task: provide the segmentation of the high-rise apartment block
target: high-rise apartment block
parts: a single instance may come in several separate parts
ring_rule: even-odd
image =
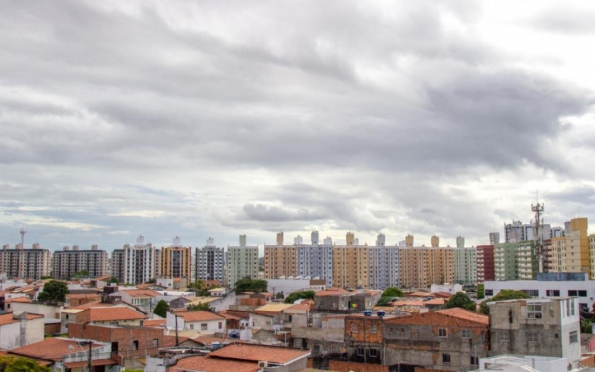
[[[265,245],[264,248],[265,274],[265,278],[269,278],[274,279],[282,277],[293,277],[297,276],[297,251],[298,249],[296,245],[284,245],[283,232],[278,232],[276,245]]]
[[[213,238],[208,238],[206,245],[201,248],[196,247],[195,256],[195,260],[196,280],[217,280],[221,283],[224,283],[225,271],[224,273],[225,263],[225,255],[224,248],[220,247],[216,247]]]
[[[480,245],[476,247],[477,275],[477,282],[482,283],[486,281],[490,281],[495,280],[494,265],[494,245]],[[492,235],[494,233],[490,233],[490,240]]]
[[[157,263],[160,268],[158,275],[161,278],[185,278],[189,281],[191,274],[191,247],[183,247],[181,244],[181,239],[178,237],[174,237],[172,246],[168,247],[162,247],[158,255],[160,258]]]
[[[385,235],[381,234],[377,238],[376,245],[368,247],[370,255],[369,262],[370,267],[369,272],[369,280],[371,288],[384,290],[389,287],[399,287],[399,256],[400,251],[397,246],[387,246]]]
[[[150,243],[144,244],[144,236],[139,236],[135,245],[131,247],[128,243],[122,247],[124,249],[114,250],[112,254],[112,275],[122,283],[137,284],[141,284],[156,278],[156,249]]]
[[[454,273],[454,282],[466,285],[474,285],[478,282],[477,271],[477,249],[474,247],[458,247],[453,250]],[[460,236],[457,240],[457,243],[459,243]],[[464,246],[464,238],[462,243]]]
[[[39,243],[34,243],[32,249],[24,249],[23,244],[18,244],[15,249],[11,249],[9,245],[3,245],[3,249],[0,252],[0,272],[5,273],[9,277],[16,277],[24,279],[40,279],[41,277],[50,275],[51,262],[51,258],[49,250],[40,247]]]
[[[369,267],[370,269],[370,252],[368,246],[359,246],[359,241],[355,238],[353,233],[349,232],[346,237],[347,245],[335,245],[333,248],[333,272],[334,286],[342,288],[369,288],[370,284]]]
[[[88,277],[93,278],[105,276],[107,271],[108,255],[105,250],[99,250],[97,245],[93,245],[90,249],[84,250],[80,250],[78,245],[73,245],[72,250],[66,245],[62,251],[57,251],[53,253],[52,262],[52,277],[56,279],[69,280],[78,272],[85,270],[88,272]]]
[[[328,286],[333,284],[333,243],[330,237],[325,238],[321,245],[319,238],[319,232],[314,230],[311,234],[311,244],[304,244],[301,237],[297,237],[294,242],[297,247],[297,275],[304,278],[309,277],[312,279],[325,279]]]
[[[247,243],[246,235],[240,235],[240,241],[239,246],[228,246],[227,251],[227,264],[226,277],[227,285],[234,289],[236,283],[241,279],[247,277],[251,279],[258,279],[259,267],[259,251],[257,245],[252,246],[248,246]]]
[[[564,236],[551,238],[551,253],[550,272],[584,272],[589,273],[590,278],[593,279],[595,271],[593,269],[594,264],[591,261],[589,238],[587,231],[588,227],[588,219],[584,218],[575,218],[565,223],[565,227]]]

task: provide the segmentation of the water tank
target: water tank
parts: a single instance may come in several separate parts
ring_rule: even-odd
[[[370,316],[372,315],[372,311],[370,310],[365,310],[364,312],[364,316]]]
[[[386,315],[386,312],[384,311],[377,311],[377,315],[380,317],[382,317]]]

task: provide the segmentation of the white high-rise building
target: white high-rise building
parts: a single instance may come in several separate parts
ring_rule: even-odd
[[[369,266],[370,264],[369,272],[370,288],[383,290],[389,287],[397,287],[400,285],[399,280],[399,262],[400,250],[398,246],[386,246],[385,243],[386,239],[384,234],[379,234],[377,238],[376,245],[369,247]]]
[[[475,247],[458,247],[453,250],[454,272],[454,282],[465,285],[473,285],[477,284],[477,251]]]
[[[227,265],[226,269],[227,285],[232,288],[234,288],[236,282],[243,278],[248,277],[252,279],[258,279],[259,267],[259,253],[257,245],[252,246],[248,246],[247,243],[246,235],[240,235],[240,246],[227,246]]]
[[[225,255],[224,248],[215,246],[213,238],[208,238],[206,245],[201,248],[196,248],[195,260],[196,280],[217,280],[221,283],[224,283],[225,271]]]
[[[134,247],[128,244],[124,245],[122,250],[114,250],[112,254],[112,268],[113,276],[123,283],[137,284],[141,284],[156,278],[156,249],[150,243],[144,244],[144,236],[139,236]]]
[[[294,243],[297,247],[297,275],[303,278],[309,277],[312,278],[325,279],[327,284],[333,283],[333,248],[332,239],[327,237],[323,244],[319,244],[319,232],[314,230],[311,234],[311,244],[304,244],[303,239],[299,236],[294,239]]]

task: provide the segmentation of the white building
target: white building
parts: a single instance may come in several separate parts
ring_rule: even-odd
[[[304,244],[301,236],[295,237],[294,243],[297,247],[297,275],[306,278],[317,278],[326,280],[326,283],[332,283],[333,279],[333,247],[331,238],[326,238],[322,244],[320,244],[318,231],[311,232],[311,244]]]
[[[57,251],[53,253],[52,260],[52,277],[56,279],[69,280],[78,272],[85,270],[88,272],[87,278],[96,278],[106,276],[108,255],[105,250],[99,250],[97,245],[93,245],[90,249],[84,250],[80,250],[78,245],[73,245],[72,250],[66,245],[62,251]]]
[[[247,277],[254,279],[258,279],[259,265],[259,253],[257,245],[249,246],[246,243],[246,235],[240,235],[240,242],[239,246],[227,246],[226,275],[227,285],[232,288],[234,288],[236,283],[241,279]]]
[[[128,244],[124,245],[123,250],[115,250],[112,254],[112,270],[114,275],[121,283],[138,284],[144,283],[152,279],[156,278],[156,249],[150,243],[144,244],[144,236],[139,236],[135,245],[131,246]]]
[[[225,255],[224,248],[215,246],[213,238],[208,238],[206,245],[201,248],[196,248],[195,260],[196,280],[219,280],[220,284],[224,282],[225,272],[224,273],[225,263]]]
[[[298,291],[312,290],[316,292],[326,289],[326,281],[322,279],[316,279],[297,277],[289,277],[287,278],[283,277],[276,279],[267,279],[267,291],[274,294],[281,293],[281,292],[286,296],[293,292]]]
[[[40,314],[36,314],[24,312],[14,312],[0,315],[0,349],[5,350],[9,350],[41,341],[44,339],[44,316]]]
[[[400,250],[398,246],[385,246],[385,234],[379,234],[377,238],[376,245],[369,247],[369,272],[370,288],[383,290],[389,287],[399,287],[399,266]]]
[[[473,285],[477,283],[477,251],[475,247],[458,247],[453,250],[454,272],[454,282],[465,285]],[[457,243],[464,244],[464,238],[460,237],[457,237]]]
[[[222,316],[209,311],[186,311],[184,312],[176,312],[173,314],[170,312],[167,313],[166,325],[168,329],[176,329],[176,316],[177,318],[177,330],[193,330],[201,333],[208,334],[221,333],[226,331],[226,318]]]

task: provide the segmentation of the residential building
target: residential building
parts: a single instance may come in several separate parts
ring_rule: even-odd
[[[346,236],[347,245],[337,245],[333,246],[333,286],[341,288],[369,288],[370,284],[370,276],[369,272],[370,264],[370,248],[366,245],[360,246],[358,241],[352,232],[348,232]]]
[[[333,283],[333,246],[331,237],[324,238],[324,242],[320,243],[318,230],[311,233],[311,244],[304,244],[300,235],[293,241],[297,248],[297,276],[305,278],[309,277],[319,279],[326,280],[326,283]]]
[[[345,317],[344,338],[347,360],[354,362],[370,364],[383,364],[386,357],[386,350],[384,341],[385,321],[395,316],[391,316],[364,314],[356,314]]]
[[[78,245],[74,245],[71,251],[68,245],[64,247],[62,251],[54,251],[52,258],[52,277],[56,279],[65,280],[70,280],[77,273],[86,270],[88,273],[87,277],[92,278],[96,278],[105,276],[107,271],[107,265],[108,255],[105,250],[99,250],[97,245],[93,245],[90,249],[84,250],[80,250]]]
[[[173,314],[169,312],[167,314],[166,326],[170,329],[187,330],[193,330],[204,334],[225,333],[226,327],[226,319],[225,317],[209,311],[178,311]]]
[[[400,279],[400,286],[404,288],[416,288],[423,289],[428,288],[433,284],[451,283],[455,280],[454,257],[454,252],[455,248],[447,247],[416,247],[408,246],[400,247],[399,271]],[[409,238],[413,243],[413,237],[409,235],[406,239]]]
[[[513,300],[488,303],[490,311],[490,354],[495,355],[507,354],[532,355],[566,358],[574,368],[578,367],[581,354],[580,339],[580,323],[578,299],[569,297],[561,297],[548,299],[538,298],[523,300]]]
[[[224,248],[215,246],[213,238],[208,238],[206,245],[201,248],[196,248],[195,258],[196,280],[217,280],[222,283],[224,282],[225,255]]]
[[[293,277],[297,276],[297,245],[284,245],[283,236],[283,232],[279,232],[277,235],[277,245],[264,245],[264,259],[265,279],[273,279],[283,277]]]
[[[480,245],[476,247],[477,263],[477,282],[482,283],[486,281],[491,281],[495,280],[494,263],[494,245]]]
[[[457,308],[450,309],[396,317],[384,320],[383,337],[385,347],[383,364],[400,368],[411,370],[416,366],[441,370],[462,371],[467,371],[478,368],[479,358],[487,356],[489,346],[489,316]],[[365,349],[365,344],[360,346]]]
[[[477,274],[477,251],[475,247],[458,247],[453,250],[454,274],[454,282],[466,285],[474,285],[478,283]],[[464,240],[462,237],[458,237],[456,242],[460,244],[459,239],[463,240],[461,243],[464,244]]]
[[[291,293],[297,291],[312,290],[316,292],[326,289],[327,283],[324,279],[309,279],[298,276],[294,278],[271,279],[267,279],[267,291],[274,294],[282,293],[285,297]]]
[[[385,246],[385,234],[379,234],[377,238],[376,245],[369,247],[370,258],[369,259],[370,266],[369,270],[370,284],[369,283],[370,288],[379,289],[383,290],[389,287],[400,287],[399,276],[399,257],[400,249],[396,246]]]
[[[564,236],[551,238],[551,251],[552,259],[550,267],[550,272],[585,272],[589,273],[591,279],[595,279],[592,268],[593,264],[591,263],[589,237],[587,232],[588,226],[588,219],[584,217],[582,218],[575,218],[565,223],[565,229]]]
[[[163,247],[160,251],[160,258],[159,263],[160,269],[159,278],[185,278],[189,280],[191,275],[191,247],[184,247],[181,245],[181,241],[179,237],[174,237],[172,246],[168,247]]]
[[[493,245],[501,243],[500,242],[500,233],[498,232],[490,232],[489,235],[489,245]]]
[[[129,290],[122,288],[120,291],[110,294],[109,297],[115,297],[120,299],[112,302],[122,302],[136,307],[144,311],[150,312],[154,309],[158,302],[158,296],[160,296],[160,293],[153,290],[147,289],[135,289]]]
[[[508,242],[494,245],[494,264],[495,280],[516,280],[518,277],[518,271],[516,257],[516,249],[518,245],[516,242]]]
[[[227,284],[229,287],[234,288],[236,283],[241,279],[247,277],[251,279],[258,279],[259,267],[259,250],[257,245],[248,246],[247,243],[246,235],[240,235],[239,241],[239,246],[227,246],[227,256],[226,265],[227,263],[226,276]]]
[[[539,265],[535,243],[534,241],[521,241],[523,242],[518,242],[515,251],[515,257],[517,278],[521,280],[533,280],[535,279],[539,269]]]
[[[51,267],[51,258],[49,249],[41,248],[40,243],[34,243],[31,249],[26,249],[19,243],[14,250],[7,243],[0,252],[0,272],[5,273],[8,278],[14,278],[14,277],[37,280],[50,275]]]
[[[8,312],[0,315],[0,350],[11,350],[44,340],[44,316],[40,314],[36,314],[24,312]]]
[[[150,243],[144,244],[144,236],[139,236],[135,245],[131,247],[128,243],[120,250],[114,250],[112,254],[112,275],[117,278],[119,282],[129,284],[141,284],[156,278],[156,250]]]
[[[144,314],[134,310],[127,306],[117,305],[119,306],[103,307],[90,307],[80,312],[76,313],[76,323],[84,324],[107,325],[113,324],[126,325],[142,325],[142,321],[148,317]]]

